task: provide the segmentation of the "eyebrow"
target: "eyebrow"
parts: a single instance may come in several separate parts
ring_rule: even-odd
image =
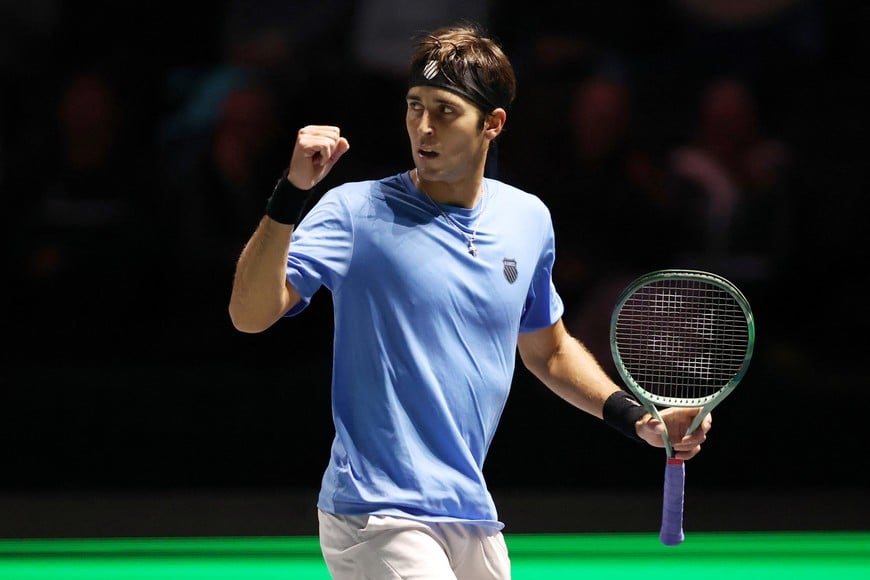
[[[434,103],[448,105],[452,107],[464,107],[466,105],[460,97],[454,96],[445,90],[450,96],[443,97],[441,96],[433,98]],[[409,101],[422,102],[423,98],[416,95],[412,95],[408,93],[405,99]]]

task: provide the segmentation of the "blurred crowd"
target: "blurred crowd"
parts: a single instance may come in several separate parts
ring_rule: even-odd
[[[314,302],[306,324],[258,342],[231,330],[226,310],[235,259],[262,214],[264,203],[288,159],[297,128],[309,123],[340,125],[353,147],[326,183],[382,177],[411,167],[403,121],[406,59],[414,33],[464,18],[481,22],[500,40],[517,68],[520,92],[496,151],[495,175],[540,196],[552,209],[557,237],[556,283],[567,303],[566,322],[607,363],[607,321],[617,293],[632,277],[656,268],[681,267],[717,271],[742,287],[757,311],[767,344],[824,344],[828,327],[822,321],[796,323],[797,298],[786,287],[838,297],[818,275],[848,272],[846,264],[865,259],[866,161],[856,153],[859,136],[855,116],[867,106],[868,82],[855,63],[865,41],[866,5],[809,0],[608,2],[538,2],[367,0],[222,1],[205,3],[85,3],[46,0],[26,3],[0,2],[0,168],[4,325],[13,335],[13,357],[25,360],[124,360],[192,358],[205,361],[248,356],[310,356],[305,346],[320,341],[326,358],[332,330],[329,297]],[[787,368],[802,351],[769,354]],[[849,319],[847,307],[834,299],[831,316]],[[858,289],[858,282],[843,280],[842,293]]]

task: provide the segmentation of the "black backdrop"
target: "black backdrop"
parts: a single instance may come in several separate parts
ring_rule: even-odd
[[[188,149],[164,137],[182,108],[171,87],[226,64],[232,2],[131,9],[108,3],[82,8],[76,3],[56,2],[45,14],[29,17],[8,7],[2,57],[4,84],[0,125],[7,280],[3,284],[4,347],[0,372],[0,452],[5,490],[318,487],[332,435],[328,394],[332,327],[330,297],[323,291],[304,314],[254,337],[234,332],[225,311],[232,275],[228,263],[180,259],[172,217],[180,211],[170,161]],[[861,3],[793,2],[785,15],[733,27],[693,20],[677,1],[631,13],[627,2],[585,11],[583,26],[569,28],[518,6],[493,7],[492,24],[517,64],[521,84],[514,115],[518,127],[505,135],[500,150],[502,170],[524,186],[548,170],[549,160],[528,139],[531,124],[546,121],[543,84],[587,75],[586,65],[549,70],[534,60],[536,40],[548,33],[574,38],[578,50],[607,50],[629,64],[646,118],[646,134],[661,139],[654,147],[667,148],[687,131],[672,124],[699,83],[717,66],[741,66],[758,84],[771,127],[789,140],[795,159],[789,204],[794,212],[786,266],[774,279],[748,288],[758,319],[757,355],[743,384],[715,414],[715,428],[701,456],[691,464],[693,487],[715,489],[867,488],[865,406],[866,308],[861,270],[866,263],[867,171],[863,115],[870,93],[865,72],[867,8]],[[75,71],[110,70],[127,111],[128,142],[148,169],[125,172],[114,191],[145,181],[152,214],[135,239],[105,238],[100,244],[118,250],[109,258],[92,258],[87,268],[40,278],[25,257],[48,236],[27,221],[55,170],[57,142],[51,123],[61,89]],[[642,448],[563,404],[519,367],[509,403],[485,467],[494,489],[654,489],[660,485],[661,452]],[[391,102],[355,94],[343,76],[354,62],[345,36],[358,2],[334,2],[332,23],[291,47],[290,63],[309,63],[282,114],[281,148],[287,155],[297,121],[318,117],[351,127],[352,157],[331,179],[366,177],[406,166],[401,123]],[[806,43],[790,50],[782,44],[796,34]],[[264,169],[264,181],[273,181],[281,165]]]

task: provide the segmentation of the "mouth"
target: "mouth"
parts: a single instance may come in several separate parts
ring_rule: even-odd
[[[438,153],[430,149],[418,148],[417,153],[419,157],[430,159],[437,157]]]

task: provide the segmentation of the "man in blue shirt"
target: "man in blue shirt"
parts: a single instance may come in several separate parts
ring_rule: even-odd
[[[561,398],[637,439],[663,448],[661,433],[667,426],[679,459],[696,456],[710,426],[710,417],[690,436],[682,437],[697,409],[666,409],[662,414],[666,426],[651,417],[610,379],[580,342],[568,334],[562,323],[563,305],[551,279],[555,242],[549,210],[537,197],[483,174],[490,146],[504,128],[516,83],[512,66],[498,45],[475,27],[466,25],[437,30],[419,39],[412,58],[406,121],[414,169],[378,180],[347,183],[326,192],[302,220],[298,220],[307,192],[323,179],[351,146],[335,126],[308,126],[299,130],[290,163],[268,202],[266,213],[239,258],[229,308],[236,329],[257,333],[305,308],[321,285],[332,293],[335,319],[332,401],[336,434],[318,500],[321,547],[334,578],[510,578],[510,562],[496,511],[481,468],[508,396],[518,350],[525,366]]]

